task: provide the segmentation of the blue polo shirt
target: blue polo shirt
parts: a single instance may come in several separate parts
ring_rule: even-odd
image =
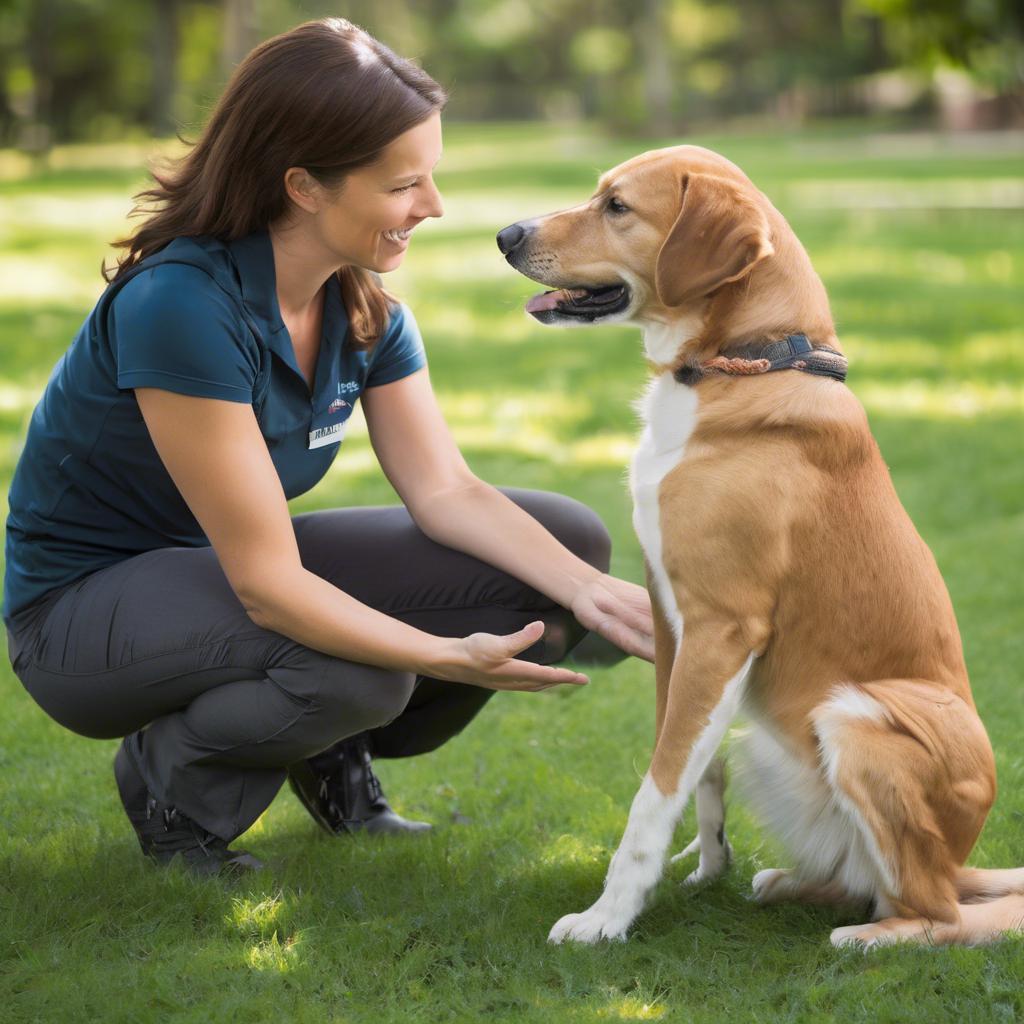
[[[308,491],[323,477],[339,449],[347,421],[362,390],[401,378],[425,366],[423,344],[414,318],[406,305],[395,305],[386,331],[369,352],[353,345],[337,278],[327,282],[322,335],[312,392],[301,372],[277,303],[273,251],[266,229],[229,243],[206,237],[181,237],[147,260],[130,280],[110,284],[53,370],[33,414],[11,484],[6,526],[3,613],[5,625],[51,590],[147,550],[169,546],[209,546],[209,541],[161,462],[131,389],[154,386],[178,393],[252,404],[286,497],[290,499]]]

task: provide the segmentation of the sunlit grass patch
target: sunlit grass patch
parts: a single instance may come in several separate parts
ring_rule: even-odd
[[[300,958],[299,937],[294,935],[285,937],[282,941],[276,931],[267,939],[263,939],[253,943],[246,948],[244,960],[247,966],[258,971],[275,971],[281,973],[289,971],[298,963]]]
[[[541,858],[543,863],[559,865],[575,864],[591,867],[598,867],[603,866],[608,854],[607,848],[601,844],[588,843],[576,836],[561,835],[555,841],[547,853]]]
[[[845,209],[858,211],[865,209],[977,209],[1024,210],[1024,180],[963,178],[948,178],[924,183],[899,179],[873,178],[869,180],[856,179],[801,182],[790,186],[790,200],[808,208]]]
[[[268,938],[277,932],[280,917],[285,905],[283,894],[280,892],[261,899],[241,896],[233,897],[231,901],[232,909],[225,919],[229,924],[241,934],[250,937]]]
[[[1010,383],[991,385],[968,381],[939,384],[912,380],[901,384],[868,383],[858,386],[855,391],[868,410],[894,412],[902,416],[935,419],[970,419],[996,413],[1013,413],[1024,416],[1024,385]]]

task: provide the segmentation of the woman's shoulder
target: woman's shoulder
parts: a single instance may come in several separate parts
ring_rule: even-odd
[[[205,368],[205,378],[216,380],[217,363],[236,353],[231,359],[248,373],[260,363],[259,343],[243,314],[240,296],[231,294],[213,267],[178,258],[191,254],[190,247],[183,245],[174,250],[175,259],[156,262],[139,270],[116,291],[101,314],[102,329],[118,361],[119,371],[137,364],[149,368],[176,361],[182,374],[202,377],[197,368]]]
[[[176,274],[199,281],[199,273],[222,286],[231,285],[237,290],[236,278],[231,273],[232,263],[228,245],[218,239],[206,236],[179,236],[137,262],[126,273],[134,277],[142,274],[164,280],[173,280]]]
[[[373,349],[368,362],[368,373],[365,387],[370,387],[392,382],[417,370],[426,365],[424,345],[418,325],[410,307],[404,302],[396,301],[392,306],[389,322],[387,327]]]
[[[202,238],[180,237],[142,261],[130,271],[130,277],[120,285],[115,279],[110,302],[112,313],[121,320],[139,315],[151,322],[156,318],[166,317],[176,321],[201,319],[210,315],[239,317],[235,294],[238,289],[222,244]]]
[[[389,310],[389,316],[386,328],[382,334],[381,341],[388,339],[393,341],[405,332],[411,331],[418,331],[418,324],[411,308],[406,302],[392,296],[388,304]]]
[[[168,258],[153,260],[135,270],[112,299],[105,320],[105,334],[116,368],[118,388],[153,386],[186,394],[251,402],[255,380],[261,361],[260,343],[243,318],[239,298],[220,285],[216,266],[192,260],[197,247],[176,240],[160,251]]]

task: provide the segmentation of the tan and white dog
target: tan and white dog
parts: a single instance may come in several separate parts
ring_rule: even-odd
[[[512,225],[498,235],[498,246],[514,269],[554,290],[532,298],[526,308],[541,322],[556,324],[630,323],[640,327],[651,377],[642,405],[644,428],[631,468],[635,528],[643,548],[655,617],[657,684],[655,750],[599,898],[587,911],[562,917],[549,933],[551,941],[623,938],[661,874],[675,826],[696,790],[698,835],[684,853],[700,850],[693,881],[715,876],[728,862],[717,749],[740,706],[752,721],[747,741],[753,809],[780,834],[796,866],[758,872],[752,886],[760,903],[789,899],[871,904],[871,923],[834,929],[831,942],[870,945],[899,938],[936,943],[979,943],[1024,925],[1024,870],[977,870],[963,867],[996,795],[994,756],[972,698],[953,609],[935,560],[900,504],[859,402],[843,382],[845,365],[822,282],[788,223],[736,165],[705,148],[680,146],[644,153],[603,174],[593,197],[578,206]]]

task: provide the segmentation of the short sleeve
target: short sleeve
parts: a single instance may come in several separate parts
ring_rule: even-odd
[[[403,303],[396,306],[386,331],[374,347],[371,355],[364,387],[373,387],[393,382],[426,366],[426,357],[422,339],[416,320],[408,306]]]
[[[117,370],[117,386],[122,389],[151,386],[183,394],[251,403],[259,364],[259,352],[230,297],[202,269],[178,264],[164,264],[142,272],[124,285],[111,302],[108,324]]]

